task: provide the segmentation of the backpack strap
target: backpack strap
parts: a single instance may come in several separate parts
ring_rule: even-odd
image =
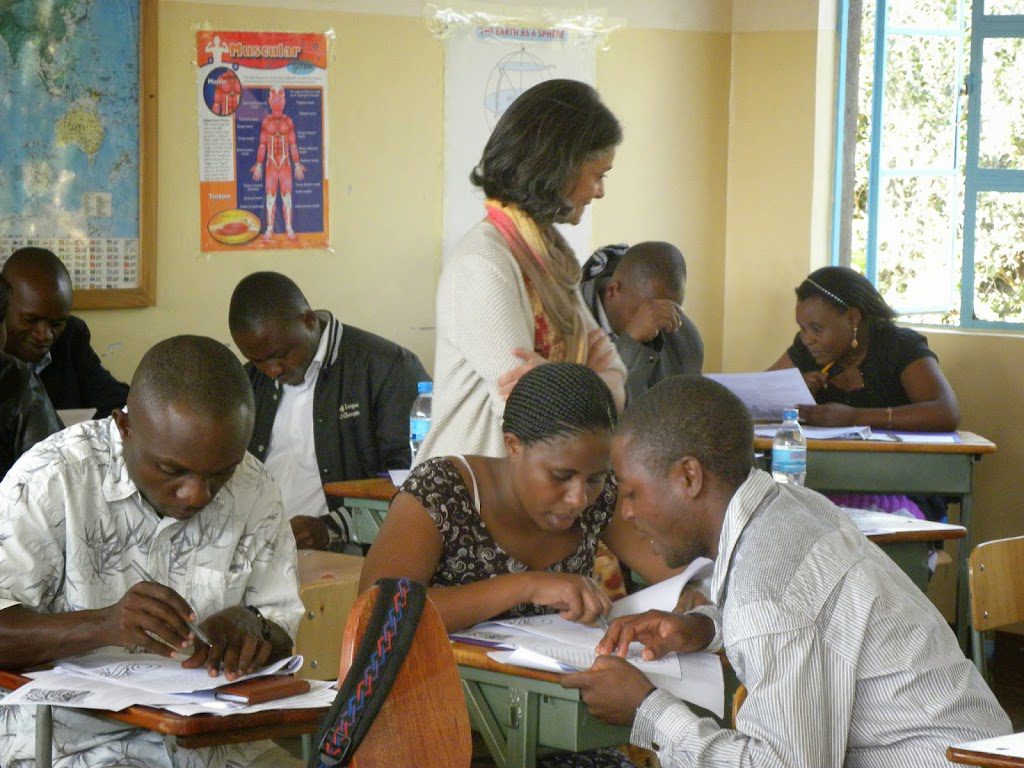
[[[426,590],[421,584],[402,578],[378,580],[379,595],[367,624],[367,628],[355,653],[352,665],[317,733],[318,748],[310,757],[308,768],[331,768],[348,765],[389,693],[412,643],[426,600]]]

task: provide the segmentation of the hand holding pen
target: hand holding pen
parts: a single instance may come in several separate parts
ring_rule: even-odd
[[[134,562],[129,565],[142,580],[130,588],[118,603],[104,610],[110,643],[119,645],[133,651],[143,650],[167,656],[173,656],[175,652],[186,648],[196,640],[208,644],[208,638],[194,623],[197,618],[193,609],[176,591],[155,581],[141,566]]]

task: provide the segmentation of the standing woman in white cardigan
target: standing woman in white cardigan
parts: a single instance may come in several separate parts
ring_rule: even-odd
[[[439,455],[470,454],[500,457],[505,454],[501,425],[505,398],[521,375],[537,365],[552,360],[582,363],[593,369],[607,384],[620,411],[625,404],[625,369],[613,344],[597,326],[579,295],[581,270],[573,252],[553,224],[578,224],[587,204],[604,196],[603,182],[622,137],[621,126],[592,87],[577,81],[557,79],[541,83],[522,93],[500,118],[470,179],[486,196],[486,216],[463,237],[442,270],[436,301],[436,344],[432,427],[418,453],[417,462]]]

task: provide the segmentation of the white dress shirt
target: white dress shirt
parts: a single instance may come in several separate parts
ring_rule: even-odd
[[[265,465],[280,487],[285,513],[289,519],[301,515],[316,517],[327,515],[329,511],[315,449],[313,421],[315,392],[318,376],[327,357],[329,336],[326,330],[322,333],[315,356],[307,368],[303,382],[296,385],[284,384],[281,388],[280,401],[275,417]],[[340,342],[342,327],[339,323],[336,342]]]
[[[972,663],[964,657],[950,628],[925,595],[878,547],[866,539],[846,516],[819,493],[797,486],[776,484],[768,474],[754,469],[727,506],[712,582],[712,598],[721,611],[724,648],[739,680],[749,689],[735,730],[721,729],[713,720],[697,718],[684,703],[657,689],[638,710],[630,740],[657,752],[663,768],[690,766],[785,766],[879,768],[914,768],[946,766],[945,750],[949,745],[1011,732],[1010,722]]]
[[[121,438],[112,418],[79,423],[42,441],[21,457],[0,484],[0,610],[16,603],[40,613],[59,613],[104,608],[117,602],[139,579],[129,564],[135,562],[187,600],[201,619],[230,606],[252,605],[294,637],[304,609],[298,595],[295,543],[273,481],[257,460],[248,454],[225,485],[205,508],[188,520],[161,518],[143,497],[126,471]],[[246,765],[274,745],[268,741],[206,749],[180,750],[173,759],[159,734],[76,714],[72,709],[56,709],[54,715],[55,768],[138,765],[185,768],[222,768],[228,765]],[[34,707],[0,707],[0,765],[15,768],[34,756]]]

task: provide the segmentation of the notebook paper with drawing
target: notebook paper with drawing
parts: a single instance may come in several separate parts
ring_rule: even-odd
[[[210,690],[224,684],[225,680],[222,676],[211,677],[205,668],[187,669],[181,666],[182,658],[170,658],[147,653],[132,654],[120,649],[107,648],[91,653],[57,662],[56,669],[80,676],[160,694],[176,694]],[[239,676],[234,682],[275,674],[292,674],[302,667],[302,656],[291,656],[264,667],[252,674]]]
[[[593,649],[604,636],[604,629],[567,621],[555,615],[550,615],[489,621],[452,635],[453,639],[499,646],[503,649],[487,654],[498,662],[559,673],[588,669],[597,657]],[[680,655],[674,654],[649,662],[641,658],[642,645],[633,643],[627,660],[646,674],[653,683],[680,698],[703,707],[722,717],[724,702],[724,683],[721,662],[716,654],[701,653]],[[713,562],[699,557],[683,573],[615,602],[609,615],[611,619],[652,610],[670,611],[675,608],[681,591],[688,582],[710,576]]]

